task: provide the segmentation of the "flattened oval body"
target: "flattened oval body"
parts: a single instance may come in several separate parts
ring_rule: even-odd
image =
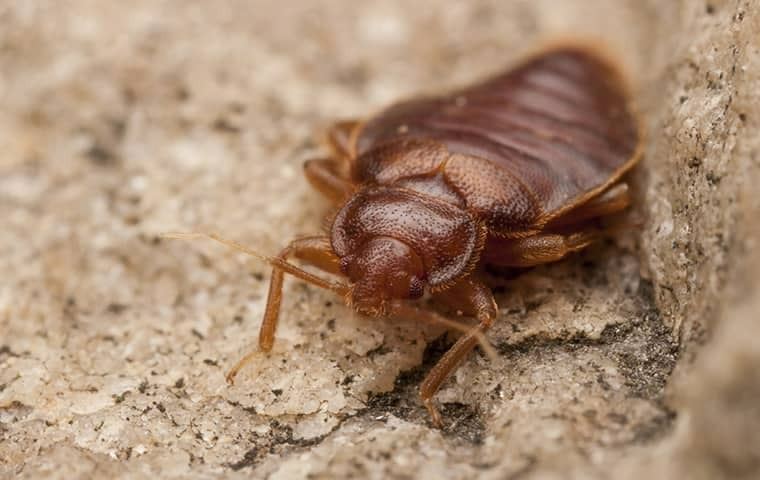
[[[629,104],[628,92],[620,75],[607,61],[585,49],[566,47],[546,52],[493,79],[442,97],[414,100],[393,106],[362,124],[354,135],[352,149],[355,154],[353,173],[356,182],[388,184],[413,175],[441,173],[444,181],[462,197],[468,209],[484,222],[492,235],[504,237],[528,235],[540,230],[543,225],[604,191],[634,165],[638,157],[640,134],[636,117]]]

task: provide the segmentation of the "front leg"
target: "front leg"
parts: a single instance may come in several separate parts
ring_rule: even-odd
[[[288,246],[281,251],[277,258],[285,262],[291,256],[302,260],[326,272],[336,275],[340,274],[339,258],[334,254],[330,246],[329,239],[325,237],[307,237],[292,241]],[[260,328],[258,342],[260,351],[269,352],[273,346],[282,298],[282,291],[285,271],[275,263],[273,267],[264,317]],[[233,383],[235,377],[242,367],[252,359],[257,353],[257,349],[253,349],[239,360],[226,376],[228,382]],[[299,277],[318,286],[341,292],[337,285],[331,283],[315,277],[300,275]]]
[[[463,312],[474,315],[478,322],[476,326],[457,340],[455,344],[449,349],[427,375],[420,387],[420,394],[421,400],[430,413],[434,425],[440,428],[442,424],[440,414],[434,402],[433,398],[443,382],[462,362],[470,351],[480,342],[485,332],[493,323],[497,315],[498,309],[492,293],[483,283],[468,276],[449,289],[438,293],[437,296],[445,298],[445,303],[459,306]]]

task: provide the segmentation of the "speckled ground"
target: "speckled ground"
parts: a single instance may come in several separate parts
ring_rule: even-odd
[[[0,1],[0,476],[11,478],[613,478],[755,478],[760,471],[758,394],[760,379],[756,293],[760,275],[754,223],[760,208],[752,192],[760,177],[760,52],[760,2],[754,0],[696,1],[621,0],[417,2],[360,0],[181,2],[72,0],[68,2]],[[318,232],[331,206],[303,181],[299,164],[320,151],[313,136],[335,119],[364,115],[406,95],[450,89],[503,67],[546,40],[569,35],[591,38],[617,54],[630,72],[649,133],[645,160],[633,178],[641,227],[593,247],[567,261],[494,282],[502,318],[488,336],[499,354],[494,360],[477,351],[439,393],[447,425],[436,431],[417,400],[416,385],[453,339],[441,329],[408,322],[358,318],[331,295],[296,281],[289,281],[275,351],[252,362],[230,388],[223,373],[256,342],[269,276],[266,266],[209,243],[160,240],[165,231],[213,230],[271,254],[295,235]]]

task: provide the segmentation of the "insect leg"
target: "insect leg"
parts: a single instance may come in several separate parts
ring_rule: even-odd
[[[326,272],[334,274],[340,274],[339,259],[332,251],[328,238],[316,236],[296,239],[281,251],[277,258],[284,262],[291,256],[302,260]],[[259,350],[268,352],[272,349],[277,326],[282,298],[283,283],[285,270],[275,263],[272,271],[266,307],[259,333]],[[242,367],[255,356],[257,350],[252,350],[237,362],[235,366],[226,375],[228,382],[232,383],[235,377]],[[344,286],[344,290],[337,292],[345,295],[348,289]]]
[[[344,200],[353,188],[352,184],[346,175],[342,175],[339,171],[339,166],[337,161],[331,158],[307,160],[304,164],[304,172],[307,179],[314,188],[332,200],[338,202]]]
[[[339,259],[332,251],[329,241],[326,237],[306,237],[295,240],[282,250],[278,257],[284,260],[291,256],[301,259],[324,271],[334,274],[340,274]],[[259,346],[261,350],[268,351],[272,349],[282,297],[282,290],[284,275],[284,271],[275,265],[272,272],[266,308],[259,335]]]
[[[450,319],[433,311],[427,310],[403,301],[395,301],[390,303],[388,312],[389,316],[400,317],[426,323],[433,325],[440,325],[459,332],[463,334],[474,334],[477,338],[478,344],[484,351],[487,356],[493,360],[498,358],[497,352],[484,335],[470,324],[460,321]]]
[[[577,224],[587,220],[602,217],[622,211],[631,204],[631,199],[630,190],[627,183],[623,182],[616,185],[602,194],[583,204],[564,215],[551,221],[546,227],[549,229]]]
[[[568,234],[540,234],[521,239],[493,239],[488,242],[482,257],[484,262],[496,265],[510,267],[529,267],[560,260],[570,253],[581,250],[603,235],[602,231],[590,229]]]
[[[304,167],[306,178],[316,189],[334,201],[343,201],[353,188],[350,178],[351,160],[353,153],[354,133],[359,125],[358,121],[351,120],[334,123],[326,132],[322,141],[331,152],[331,156],[327,158],[309,160],[305,162]]]
[[[497,306],[490,290],[482,283],[471,278],[466,278],[458,284],[446,290],[446,294],[462,301],[468,311],[473,311],[479,323],[471,331],[460,337],[431,370],[423,381],[420,387],[420,397],[422,402],[428,410],[435,426],[441,427],[441,417],[434,402],[433,397],[443,382],[460,364],[471,350],[478,344],[484,333],[492,324],[497,315]]]
[[[235,241],[226,239],[214,233],[167,233],[160,236],[164,238],[181,239],[190,239],[207,238],[223,244],[233,249],[263,260],[272,265],[273,269],[265,314],[260,331],[259,340],[260,349],[264,351],[270,351],[273,345],[274,338],[282,295],[283,275],[287,273],[322,288],[331,290],[344,298],[350,290],[346,284],[321,278],[294,265],[287,262],[287,257],[294,256],[303,260],[326,272],[334,274],[340,274],[338,257],[333,253],[328,237],[307,237],[295,240],[288,245],[277,257],[270,257],[259,253]],[[254,357],[256,352],[252,351],[246,355],[228,372],[227,377],[228,382],[232,383],[239,370]]]
[[[351,158],[353,149],[354,133],[360,122],[355,120],[345,120],[333,124],[327,131],[325,135],[324,142],[332,152],[334,156],[341,158]]]

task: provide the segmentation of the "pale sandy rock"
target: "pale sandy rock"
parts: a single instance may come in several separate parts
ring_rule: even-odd
[[[20,0],[0,4],[0,426],[0,476],[7,478],[464,478],[756,478],[760,475],[759,444],[758,267],[760,147],[760,1],[631,0],[414,2],[360,0],[187,2],[115,1],[31,2]],[[312,135],[336,119],[364,115],[407,95],[438,92],[493,73],[549,39],[570,35],[592,38],[614,54],[629,72],[648,134],[644,161],[632,178],[637,203],[630,217],[641,224],[564,262],[493,280],[502,318],[488,335],[498,358],[475,352],[438,395],[446,421],[444,430],[432,429],[417,396],[417,385],[453,340],[440,327],[358,317],[331,294],[289,280],[275,350],[257,356],[229,387],[223,374],[256,343],[269,277],[267,266],[209,243],[159,240],[160,231],[213,230],[272,254],[295,235],[319,232],[331,208],[301,177],[302,160],[322,153]]]

